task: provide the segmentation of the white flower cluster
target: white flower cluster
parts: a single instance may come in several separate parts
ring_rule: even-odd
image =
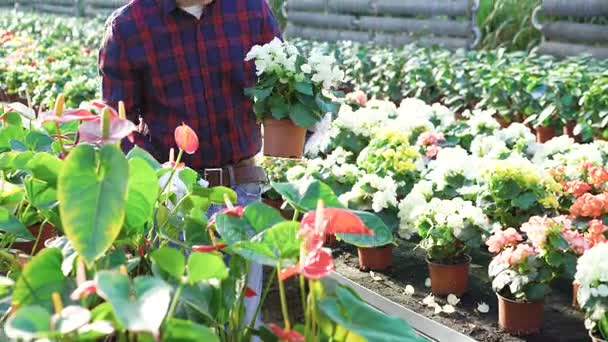
[[[469,155],[467,151],[458,146],[451,148],[445,148],[439,151],[436,157],[436,159],[430,162],[428,167],[429,171],[425,178],[433,183],[437,191],[442,191],[448,185],[450,176],[451,177],[462,175],[465,179],[473,181],[478,176],[480,159],[476,157]]]
[[[478,136],[487,132],[492,132],[500,128],[499,124],[494,118],[495,110],[484,110],[476,109],[472,111],[467,110],[462,114],[467,120],[467,124],[469,127],[469,133],[474,136]]]
[[[450,200],[442,200],[434,197],[425,207],[426,214],[426,218],[432,218],[434,225],[450,227],[453,231],[455,237],[461,240],[465,241],[469,239],[466,229],[471,226],[479,227],[482,231],[490,232],[492,227],[488,218],[486,217],[481,208],[476,207],[472,202],[464,200],[458,197]]]
[[[340,196],[341,202],[347,204],[351,201],[359,201],[368,202],[371,198],[371,209],[375,212],[381,212],[382,210],[397,206],[397,184],[390,176],[380,177],[374,174],[364,174],[353,187],[351,191]]]
[[[284,42],[275,37],[272,41],[264,45],[257,45],[253,46],[246,56],[245,61],[255,60],[256,70],[257,75],[259,76],[265,73],[271,73],[283,70],[294,74],[305,75],[315,83],[323,84],[323,88],[327,89],[338,82],[344,79],[345,74],[337,65],[334,57],[321,54],[318,50],[313,50],[306,64],[301,65],[298,71],[296,69],[298,57],[301,56],[296,47],[288,42]]]
[[[352,156],[352,152],[346,150],[341,147],[338,147],[324,159],[318,158],[307,160],[304,165],[296,165],[287,171],[286,177],[289,182],[294,182],[304,178],[314,177],[319,178],[323,181],[331,179],[343,184],[354,184],[360,178],[362,171],[354,164],[347,162]]]
[[[572,176],[579,172],[577,165],[583,162],[589,162],[599,165],[605,164],[605,159],[604,146],[603,142],[597,142],[586,144],[581,144],[575,143],[573,139],[566,136],[560,136],[552,139],[543,144],[539,144],[535,154],[532,160],[536,164],[540,165],[545,169],[550,169],[565,165],[567,175]]]
[[[334,121],[331,135],[334,137],[338,135],[340,131],[345,130],[364,137],[371,137],[375,131],[381,127],[385,126],[389,118],[390,112],[380,108],[371,107],[368,102],[367,106],[359,109],[353,112],[352,107],[343,104],[340,109],[337,117]]]
[[[264,73],[271,73],[282,69],[291,72],[296,72],[296,62],[299,55],[298,51],[296,47],[275,37],[272,41],[262,46],[258,45],[253,46],[246,56],[245,61],[255,60],[256,69],[258,77]]]
[[[577,297],[578,302],[587,310],[587,319],[585,322],[586,327],[590,330],[595,326],[597,321],[601,320],[607,313],[608,307],[608,263],[606,263],[608,256],[608,244],[602,243],[586,251],[578,260],[577,267],[577,271],[575,275],[575,282],[580,285]],[[595,305],[585,306],[589,300],[595,300]]]
[[[432,130],[443,130],[455,121],[454,117],[454,113],[444,106],[436,103],[431,106],[427,105],[424,101],[413,98],[405,98],[397,109],[398,115],[390,126],[406,135],[417,129]]]

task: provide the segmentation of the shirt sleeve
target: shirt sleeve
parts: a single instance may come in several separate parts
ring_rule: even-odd
[[[262,4],[262,39],[264,40],[263,44],[269,42],[276,37],[282,38],[281,30],[275,17],[271,9],[266,0],[261,0]]]
[[[142,83],[139,79],[137,71],[130,63],[127,52],[127,47],[124,40],[119,35],[114,23],[110,22],[108,25],[102,46],[99,53],[98,63],[99,73],[102,79],[102,97],[104,102],[108,105],[114,108],[118,108],[118,101],[124,101],[128,118],[137,124],[141,106],[141,96],[142,92],[141,87]]]

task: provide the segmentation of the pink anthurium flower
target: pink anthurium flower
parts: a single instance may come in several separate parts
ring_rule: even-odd
[[[86,298],[88,295],[93,294],[97,292],[97,289],[96,282],[92,280],[87,280],[89,281],[85,281],[79,286],[71,293],[70,298],[75,301],[79,300],[82,298]]]
[[[295,330],[291,330],[287,331],[277,325],[273,323],[272,322],[269,326],[271,331],[282,341],[293,342],[303,342],[305,341],[305,337],[301,334]]]
[[[177,164],[177,168],[176,165],[174,151],[173,147],[172,149],[171,147],[169,155],[169,160],[162,165],[163,168],[173,169],[172,168],[176,167],[177,170],[183,169],[185,167],[185,163],[181,163]]]
[[[135,124],[128,120],[119,118],[107,106],[103,111],[101,116],[98,116],[95,120],[91,120],[83,123],[79,128],[79,139],[82,141],[93,144],[111,144],[119,142],[124,138],[130,135],[138,129]]]
[[[178,126],[175,130],[175,140],[178,148],[191,155],[197,151],[199,147],[199,141],[197,136],[195,132],[186,124],[182,123],[182,125]]]
[[[39,120],[43,123],[50,122],[63,123],[67,123],[75,121],[88,121],[95,120],[99,118],[99,116],[86,109],[70,109],[65,111],[59,116],[57,116],[54,111],[50,111],[44,112],[39,115]]]

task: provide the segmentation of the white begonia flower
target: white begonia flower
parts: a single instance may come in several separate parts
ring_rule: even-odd
[[[408,284],[405,288],[404,293],[405,294],[410,296],[414,294],[415,292],[415,290],[413,286]]]
[[[460,302],[460,300],[456,295],[452,294],[451,294],[447,296],[447,301],[450,305],[455,306]]]
[[[332,113],[327,113],[322,120],[315,124],[312,130],[314,132],[307,141],[305,146],[305,150],[308,155],[316,156],[327,148],[331,142],[330,128],[332,121]]]
[[[254,45],[251,49],[247,54],[245,60],[245,61],[249,61],[255,59],[262,51],[263,50],[261,46],[259,45]]]
[[[489,312],[489,305],[488,305],[484,302],[480,303],[479,303],[477,307],[477,311],[484,314]]]
[[[600,284],[597,289],[597,292],[600,297],[608,297],[608,286],[604,284]]]
[[[453,305],[448,304],[443,306],[442,310],[444,313],[451,314],[455,312],[456,311]]]
[[[286,177],[289,182],[294,182],[299,180],[304,177],[305,177],[307,170],[305,166],[301,165],[296,165],[292,167],[286,172]]]
[[[303,64],[300,68],[302,72],[306,74],[310,74],[312,71],[312,69],[310,65],[308,64]]]

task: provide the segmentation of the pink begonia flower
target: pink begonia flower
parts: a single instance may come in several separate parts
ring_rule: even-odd
[[[487,249],[492,253],[498,253],[506,246],[510,246],[514,245],[523,240],[522,236],[513,228],[507,228],[509,229],[496,231],[491,237],[487,239],[486,244],[489,248]]]
[[[366,94],[363,91],[360,90],[347,94],[346,98],[349,100],[354,102],[358,104],[359,106],[364,107],[367,103],[368,99]]]
[[[420,135],[417,140],[417,145],[427,146],[430,145],[435,145],[446,140],[443,134],[444,133],[439,132],[427,131],[420,134]]]
[[[587,193],[592,189],[590,185],[584,182],[577,180],[573,180],[575,181],[570,181],[566,183],[565,188],[567,192],[571,194],[577,198],[580,197],[586,193]]]
[[[525,233],[526,233],[528,238],[534,247],[538,249],[542,249],[546,241],[547,237],[547,231],[551,222],[551,220],[546,217],[532,216],[529,221],[523,224],[522,225],[520,230]]]
[[[537,254],[533,247],[526,244],[520,244],[515,247],[509,247],[505,249],[502,253],[497,256],[501,263],[505,263],[511,266],[519,263],[526,259],[529,256]]]
[[[589,227],[587,231],[584,236],[589,249],[600,243],[606,242],[605,233],[608,227],[603,224],[600,220],[593,220],[589,222]]]
[[[590,193],[585,193],[574,202],[570,209],[570,215],[577,217],[584,217],[597,218],[601,216],[608,208],[608,200],[605,194],[594,195]]]
[[[584,237],[580,232],[576,230],[564,229],[562,232],[565,240],[568,242],[570,248],[574,253],[578,255],[582,255],[587,248],[587,244]]]
[[[441,147],[437,145],[431,145],[426,148],[425,155],[428,158],[435,158],[441,149]]]

